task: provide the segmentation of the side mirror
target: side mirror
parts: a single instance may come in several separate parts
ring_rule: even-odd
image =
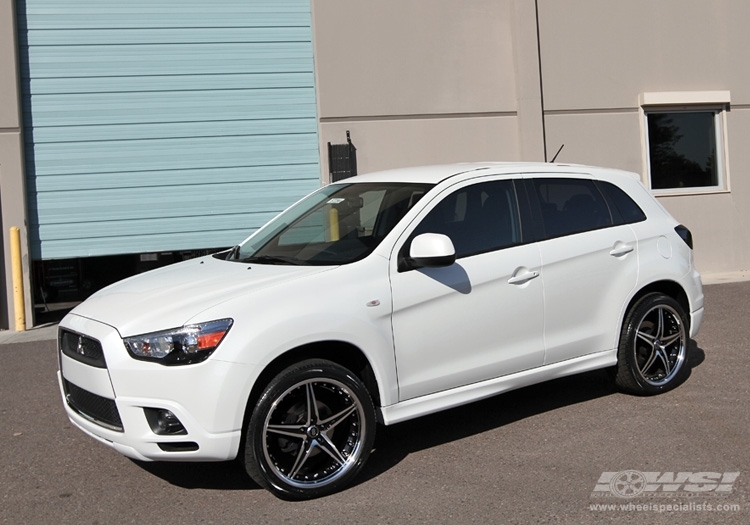
[[[425,233],[419,235],[413,239],[410,247],[409,256],[412,261],[414,267],[443,267],[452,265],[456,259],[455,249],[450,238],[444,234],[430,233]]]

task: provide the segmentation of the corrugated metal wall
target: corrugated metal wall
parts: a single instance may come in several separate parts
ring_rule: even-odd
[[[28,188],[30,247],[34,260],[231,246],[299,197],[319,186],[320,177],[311,32],[310,0],[19,0],[17,5]]]

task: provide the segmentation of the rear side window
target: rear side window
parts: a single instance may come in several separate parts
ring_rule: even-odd
[[[608,182],[599,181],[598,185],[615,209],[612,214],[616,216],[615,211],[619,214],[620,221],[615,217],[615,222],[619,224],[628,224],[640,222],[646,220],[646,215],[634,200],[620,188]]]
[[[414,231],[411,238],[423,233],[438,233],[447,235],[452,241],[458,258],[496,250],[521,243],[521,232],[515,190],[512,181],[503,180],[479,183],[460,189],[448,195],[434,208],[429,213]]]
[[[606,201],[594,182],[590,180],[580,179],[550,179],[541,178],[532,180],[532,186],[538,199],[546,238],[552,238],[612,226],[614,222]]]

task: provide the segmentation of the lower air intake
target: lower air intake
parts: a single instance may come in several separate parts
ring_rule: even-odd
[[[106,428],[121,432],[123,431],[123,426],[116,405],[114,401],[97,395],[83,389],[64,379],[64,386],[66,394],[66,399],[70,407],[80,414],[84,417]]]

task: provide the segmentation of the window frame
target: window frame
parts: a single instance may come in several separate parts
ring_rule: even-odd
[[[730,91],[711,91],[709,92],[675,92],[641,93],[639,100],[639,107],[641,134],[643,172],[643,182],[652,194],[656,196],[670,196],[727,193],[731,191],[730,184],[728,154],[727,120],[726,115],[730,106]],[[659,113],[695,113],[698,112],[713,112],[714,138],[716,145],[716,156],[718,184],[714,186],[701,186],[674,188],[653,188],[652,182],[648,119],[648,114]]]

